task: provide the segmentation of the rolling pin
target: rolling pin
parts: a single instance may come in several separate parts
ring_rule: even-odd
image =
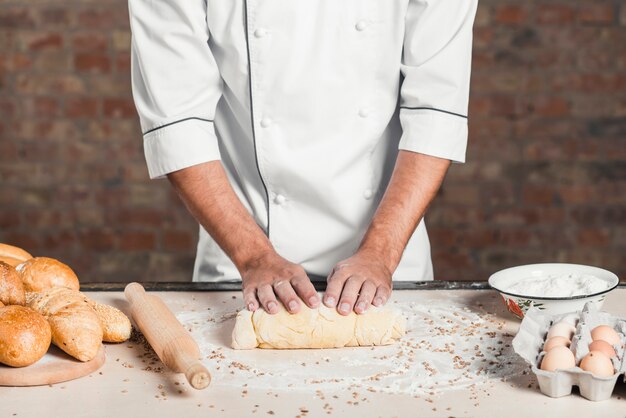
[[[179,373],[184,373],[191,386],[196,389],[204,389],[210,384],[211,378],[210,374],[206,368],[200,361],[200,351],[196,342],[159,297],[146,294],[145,289],[138,283],[130,283],[125,287],[124,294],[129,303],[132,316],[140,330],[163,363],[172,370]]]

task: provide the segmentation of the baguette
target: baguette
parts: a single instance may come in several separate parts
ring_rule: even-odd
[[[9,366],[16,367],[23,367],[34,363],[43,357],[50,345],[51,341],[51,330],[50,326],[44,317],[31,309],[21,306],[8,306],[0,308],[0,362]]]
[[[44,316],[49,322],[52,333],[52,343],[73,357],[81,361],[89,361],[96,356],[103,339],[103,330],[97,315],[85,300],[84,296],[78,291],[62,287],[57,287],[41,292],[27,292],[26,297],[27,305]]]
[[[79,282],[77,277],[73,270],[65,264],[55,259],[44,257],[36,257],[28,260],[16,267],[24,286],[26,292],[40,292],[55,287],[64,287],[75,290],[79,290]]]
[[[6,263],[0,261],[0,301],[5,305],[24,305],[25,301],[25,291],[21,280],[15,268]]]
[[[19,260],[22,262],[27,260],[33,258],[31,254],[22,249],[18,247],[7,244],[0,243],[0,256],[7,257]]]

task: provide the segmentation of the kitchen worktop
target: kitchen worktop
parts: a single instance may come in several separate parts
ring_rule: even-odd
[[[382,358],[376,354],[395,348],[384,347],[331,350],[301,350],[265,353],[234,351],[228,347],[228,335],[234,322],[233,313],[243,304],[237,283],[159,284],[146,285],[147,290],[161,297],[200,344],[204,362],[213,376],[212,384],[203,391],[192,390],[182,375],[167,372],[139,334],[125,344],[106,344],[107,361],[99,371],[81,379],[48,386],[22,388],[0,387],[0,417],[7,417],[100,417],[223,416],[236,417],[295,416],[429,417],[469,416],[520,417],[537,416],[570,417],[601,416],[605,418],[626,416],[626,385],[620,378],[611,400],[594,403],[579,396],[575,387],[572,396],[555,399],[540,394],[535,378],[513,352],[510,342],[520,323],[506,311],[499,295],[484,283],[432,282],[428,283],[398,283],[389,303],[419,308],[421,312],[430,312],[428,306],[453,306],[453,315],[480,318],[481,328],[491,336],[490,327],[499,335],[498,359],[509,359],[494,370],[457,388],[452,384],[442,390],[409,393],[406,385],[396,392],[387,386],[381,389],[364,381],[342,389],[340,381],[358,381],[362,377],[352,356]],[[92,299],[128,310],[119,284],[81,286]],[[603,310],[626,319],[626,288],[622,285],[607,297]],[[304,378],[305,386],[297,383],[302,376],[317,377],[325,364],[318,365],[322,358],[327,362],[349,362],[351,367],[342,368],[341,364],[323,370],[325,374],[335,368],[338,377],[333,384]],[[275,374],[260,372],[267,358],[303,366],[292,373]],[[484,350],[495,342],[484,341]],[[361,369],[370,366],[365,362]]]

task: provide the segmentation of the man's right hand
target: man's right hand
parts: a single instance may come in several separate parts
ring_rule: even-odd
[[[320,299],[309,278],[301,266],[288,261],[272,251],[271,251],[246,263],[242,271],[242,280],[244,303],[248,310],[255,311],[261,306],[270,314],[276,314],[279,309],[278,303],[282,303],[290,313],[296,313],[300,310],[302,301],[311,308],[319,307]]]
[[[220,161],[212,161],[193,166],[168,174],[170,181],[191,213],[232,260],[242,276],[244,300],[245,306],[252,312],[262,306],[271,314],[278,312],[279,300],[291,314],[300,311],[301,299],[310,307],[319,306],[319,297],[303,268],[286,260],[278,255],[267,237],[242,204],[232,188]]]

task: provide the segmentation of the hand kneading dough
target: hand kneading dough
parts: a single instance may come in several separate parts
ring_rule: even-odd
[[[303,306],[298,314],[290,314],[281,306],[280,312],[270,315],[261,308],[253,313],[245,309],[238,313],[232,336],[232,348],[237,349],[269,348],[280,349],[321,348],[335,348],[357,346],[388,345],[401,338],[405,332],[406,321],[399,310],[388,307],[370,307],[364,314],[358,315],[353,312],[346,316],[340,315],[335,309],[323,306],[313,309]]]

